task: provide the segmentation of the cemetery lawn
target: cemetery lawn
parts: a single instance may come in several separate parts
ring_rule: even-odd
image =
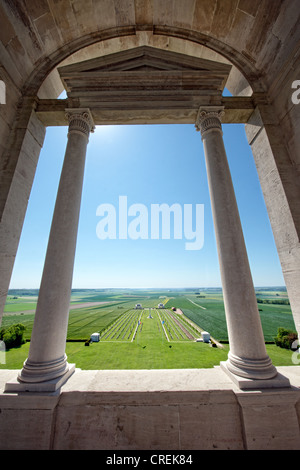
[[[225,344],[223,348],[212,348],[209,344],[191,342],[187,343],[177,343],[160,345],[156,345],[152,342],[148,344],[118,344],[119,354],[116,354],[116,345],[112,343],[94,343],[90,346],[86,347],[81,343],[71,343],[67,343],[66,353],[67,352],[69,363],[75,362],[77,367],[84,369],[169,369],[202,368],[210,368],[219,365],[221,361],[226,361],[229,349],[229,345]],[[273,344],[266,344],[267,352],[275,366],[292,366],[296,365],[292,361],[292,351],[280,348]],[[84,348],[90,350],[87,352],[82,350]]]
[[[220,361],[226,360],[229,348],[228,344],[225,344],[223,349],[219,348],[212,348],[208,344],[188,342],[158,344],[152,341],[151,342],[135,343],[113,343],[105,342],[93,343],[87,347],[84,342],[67,342],[66,347],[66,352],[69,363],[75,363],[77,368],[84,370],[106,370],[129,369],[169,369],[192,368],[210,368],[219,365]],[[6,351],[6,364],[0,364],[0,369],[21,369],[25,360],[28,356],[29,348],[29,341],[20,347]],[[292,351],[280,348],[273,344],[266,344],[267,352],[275,366],[292,366],[296,365],[292,361]]]

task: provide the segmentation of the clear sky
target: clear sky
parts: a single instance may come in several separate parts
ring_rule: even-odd
[[[200,134],[193,125],[163,125],[131,126],[97,126],[95,133],[91,134],[87,154],[73,282],[73,288],[142,287],[210,287],[221,286],[202,142]],[[225,145],[234,185],[255,286],[282,286],[284,282],[276,249],[253,158],[245,136],[244,125],[223,125]],[[10,288],[39,288],[52,216],[67,139],[67,127],[47,128],[45,142],[40,157],[17,255]],[[193,209],[193,227],[196,228],[196,204],[204,205],[203,247],[199,250],[186,250],[184,233],[181,239],[174,239],[171,226],[170,239],[151,239],[151,204],[177,204],[184,210],[185,204],[190,204]],[[132,204],[143,204],[149,215],[149,239],[119,239],[117,227],[116,239],[99,239],[96,232],[97,224],[105,218],[95,213],[100,204],[112,204],[118,217],[119,196],[127,196],[128,209]],[[128,215],[128,224],[138,218]],[[202,228],[199,222],[198,227],[200,233]]]

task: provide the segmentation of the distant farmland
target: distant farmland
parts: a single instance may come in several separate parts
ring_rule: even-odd
[[[173,307],[182,310],[183,314],[203,330],[207,331],[219,341],[227,341],[228,337],[222,291],[217,289],[177,289],[164,291],[154,290],[87,290],[73,290],[72,295],[67,340],[87,340],[93,332],[102,332],[115,322],[119,318],[134,309],[136,303],[141,303],[144,308],[154,308],[162,301],[169,310]],[[34,314],[38,291],[29,291],[26,296],[26,291],[14,291],[8,296],[2,326],[7,326],[20,322],[26,326],[26,338],[30,339],[34,318]],[[295,331],[295,326],[289,305],[259,303],[258,306],[265,339],[268,342],[273,340],[277,333],[277,329],[281,326]],[[288,299],[285,289],[274,289],[266,288],[257,290],[257,298],[262,299],[270,299],[274,301],[282,299]]]
[[[196,342],[195,339],[201,337],[201,330],[208,331],[214,340],[226,343],[228,339],[223,299],[221,289],[169,289],[164,291],[154,290],[85,290],[73,290],[70,308],[66,350],[69,362],[74,362],[81,369],[133,369],[214,367],[222,360],[226,360],[229,347],[225,343],[223,348],[212,348],[207,344]],[[8,297],[2,324],[3,328],[15,323],[23,323],[26,327],[26,339],[30,340],[37,298],[36,290],[28,293],[14,291]],[[258,303],[266,343],[273,342],[279,326],[296,331],[290,306],[277,303]],[[20,368],[28,354],[29,342],[21,347],[7,352],[7,364],[1,364],[0,368]],[[269,352],[277,364],[291,365],[290,351],[280,349],[274,345],[267,345]],[[286,290],[260,289],[257,295],[259,299],[268,299],[273,301],[288,300]],[[94,332],[100,333],[100,342],[84,346]],[[142,304],[142,309],[134,309],[137,303]],[[157,308],[159,303],[163,303],[166,308]]]

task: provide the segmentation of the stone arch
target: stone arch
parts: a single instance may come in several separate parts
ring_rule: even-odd
[[[234,94],[239,94],[240,90],[250,86],[254,93],[262,93],[266,92],[266,86],[260,71],[253,65],[252,61],[232,47],[223,42],[212,37],[198,32],[191,32],[182,28],[166,26],[154,27],[148,30],[142,28],[125,26],[96,32],[75,40],[60,48],[48,57],[41,59],[27,80],[22,90],[22,96],[34,96],[38,95],[40,88],[47,77],[56,67],[62,63],[68,63],[71,57],[79,53],[100,43],[122,38],[125,43],[128,42],[128,48],[130,48],[130,39],[136,39],[140,32],[141,34],[149,33],[154,38],[174,38],[181,41],[186,44],[190,44],[199,46],[211,51],[217,55],[219,59],[223,58],[234,66],[234,78],[229,85],[229,90]],[[186,51],[189,56],[193,54]],[[176,51],[176,47],[171,50]]]

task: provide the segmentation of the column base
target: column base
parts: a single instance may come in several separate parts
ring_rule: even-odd
[[[228,367],[228,361],[224,362],[220,362],[220,368],[227,374],[234,384],[238,386],[242,390],[257,390],[271,388],[282,388],[291,387],[289,379],[284,376],[276,371],[276,375],[270,378],[258,378],[256,379],[247,377],[243,377],[232,372]]]
[[[75,364],[68,364],[67,368],[63,375],[49,380],[38,382],[24,382],[19,379],[19,377],[14,381],[7,382],[4,389],[4,393],[12,393],[27,392],[52,393],[57,392],[60,387],[64,384],[75,371]]]
[[[23,365],[22,369],[18,376],[18,381],[28,383],[33,383],[44,382],[52,380],[64,375],[68,371],[69,367],[66,354],[56,359],[49,361],[36,362],[31,360],[32,359],[27,358]]]
[[[259,359],[250,359],[245,357],[241,357],[236,355],[229,351],[228,356],[227,364],[227,368],[234,374],[248,379],[271,379],[277,375],[277,370],[272,363],[271,359],[267,355],[263,358]]]

